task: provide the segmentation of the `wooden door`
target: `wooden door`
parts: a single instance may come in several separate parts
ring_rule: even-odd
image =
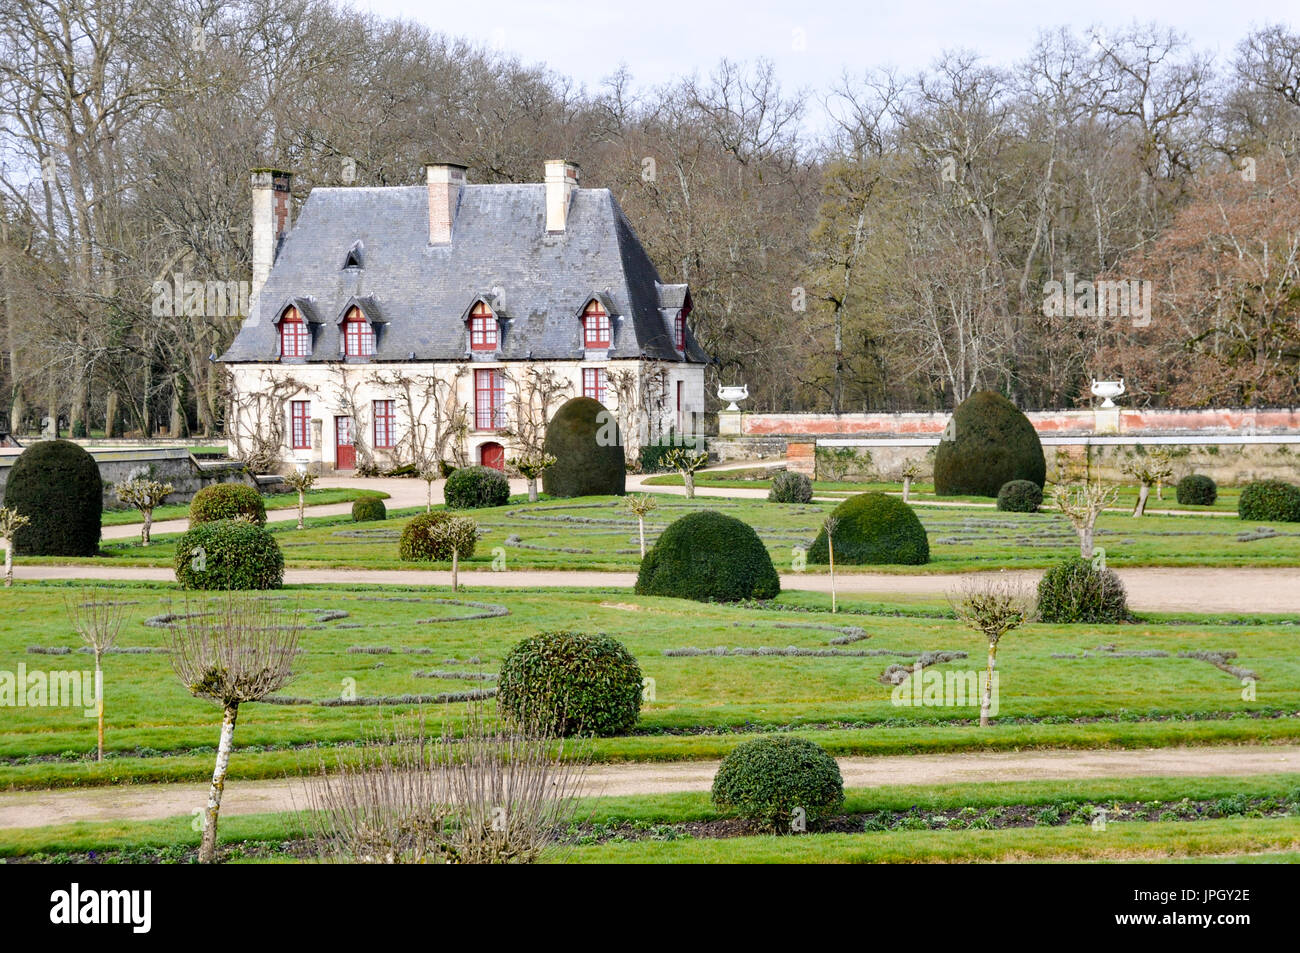
[[[355,470],[355,447],[353,439],[352,418],[343,416],[335,417],[336,443],[336,455],[335,466],[336,470]]]
[[[502,444],[490,442],[482,445],[480,449],[480,461],[483,466],[494,468],[498,470],[504,470],[505,453]]]

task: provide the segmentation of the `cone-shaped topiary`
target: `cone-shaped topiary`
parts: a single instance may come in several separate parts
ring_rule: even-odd
[[[21,555],[91,556],[98,554],[103,504],[103,484],[97,463],[86,450],[68,440],[50,440],[37,443],[24,450],[12,466],[5,490],[4,504],[30,520],[14,534],[14,552]]]
[[[260,493],[254,488],[242,483],[217,483],[201,488],[190,501],[189,518],[191,526],[206,522],[230,519],[243,518],[261,525],[266,523],[265,504]]]
[[[1046,464],[1040,439],[1027,417],[1006,398],[994,392],[982,391],[971,395],[956,408],[937,449],[934,465],[934,481],[937,495],[970,495],[996,497],[1002,485],[1014,480],[1028,480],[1041,488],[1045,484]]]
[[[629,733],[636,724],[641,704],[643,678],[638,663],[621,643],[606,635],[555,630],[522,640],[504,658],[500,667],[497,701],[501,711],[523,726],[564,735],[581,734],[603,736]]]
[[[929,562],[928,537],[922,524],[911,507],[897,498],[876,492],[854,495],[838,506],[830,514],[836,522],[833,538],[835,562],[839,564],[891,564],[917,565]],[[828,564],[830,553],[824,526],[806,555],[809,563]]]
[[[666,529],[642,561],[635,590],[638,594],[657,595],[700,600],[732,601],[774,598],[780,591],[779,578],[766,548],[753,528],[740,520],[712,511],[705,510],[690,514],[677,520]]]
[[[621,440],[614,417],[597,400],[579,396],[568,401],[559,408],[548,424],[544,444],[544,452],[554,457],[556,461],[542,476],[544,493],[555,497],[573,497],[591,495],[622,495],[625,491],[626,468]]]

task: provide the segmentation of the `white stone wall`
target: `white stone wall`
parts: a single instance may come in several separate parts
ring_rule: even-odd
[[[469,460],[477,464],[481,447],[489,442],[503,444],[508,458],[516,451],[508,439],[491,430],[475,430],[474,370],[496,368],[506,369],[505,394],[508,427],[514,423],[508,418],[515,390],[511,377],[522,378],[530,365],[526,362],[469,361],[454,363],[376,363],[230,364],[236,407],[227,428],[231,455],[239,453],[235,433],[247,433],[254,427],[249,419],[255,408],[251,395],[272,393],[268,382],[295,382],[293,389],[280,388],[275,396],[283,418],[283,459],[286,465],[319,463],[325,472],[335,468],[335,417],[348,415],[345,387],[353,392],[358,413],[353,425],[368,447],[374,448],[373,401],[395,400],[395,442],[408,432],[410,421],[400,388],[372,380],[377,375],[437,376],[447,382],[455,379],[457,370],[464,370],[457,382],[457,401],[468,408],[471,429],[464,446]],[[681,383],[682,413],[688,431],[704,409],[704,369],[703,365],[665,364],[667,395],[657,429],[658,433],[677,426],[677,386]],[[583,368],[601,367],[608,372],[634,370],[644,376],[654,365],[636,360],[544,362],[571,385],[566,398],[582,395]],[[293,450],[290,401],[310,401],[310,419],[319,422],[319,444],[307,449]],[[391,466],[406,462],[383,450],[371,449],[378,465]],[[617,396],[607,380],[605,406],[617,415]],[[638,449],[639,436],[634,427],[623,435],[633,454]]]

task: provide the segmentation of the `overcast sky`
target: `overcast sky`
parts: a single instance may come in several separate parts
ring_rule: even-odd
[[[738,60],[771,59],[786,89],[826,90],[846,68],[856,72],[870,66],[895,66],[907,72],[926,65],[943,50],[964,47],[976,50],[995,63],[1009,63],[1024,55],[1040,30],[1068,24],[1081,30],[1091,25],[1120,26],[1139,20],[1173,26],[1187,34],[1196,47],[1227,56],[1250,27],[1281,21],[1294,27],[1300,18],[1300,0],[1096,0],[1084,4],[1045,0],[1009,0],[1002,2],[947,0],[732,0],[657,0],[643,3],[630,0],[446,0],[351,0],[353,6],[386,16],[413,18],[443,32],[507,50],[528,63],[541,62],[592,87],[626,63],[638,85],[659,83],[693,71],[705,72],[723,56]]]

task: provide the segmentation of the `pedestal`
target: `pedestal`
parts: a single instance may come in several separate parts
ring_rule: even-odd
[[[736,411],[720,410],[718,416],[719,436],[738,436],[742,434],[742,412]]]
[[[1094,432],[1100,434],[1111,434],[1119,432],[1119,421],[1120,407],[1097,407],[1094,411],[1095,415]]]

